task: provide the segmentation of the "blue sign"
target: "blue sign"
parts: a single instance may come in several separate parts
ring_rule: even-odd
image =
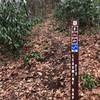
[[[78,52],[78,44],[76,43],[72,43],[71,46],[71,52]]]

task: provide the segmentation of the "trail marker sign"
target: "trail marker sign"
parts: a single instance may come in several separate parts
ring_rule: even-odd
[[[78,22],[79,21],[75,20],[73,22],[72,20],[71,31],[71,100],[78,100],[78,62],[79,64],[78,59],[78,57],[79,53],[78,55],[79,51],[78,38]]]

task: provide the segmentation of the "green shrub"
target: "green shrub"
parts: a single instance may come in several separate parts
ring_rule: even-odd
[[[15,4],[17,3],[12,2],[14,3],[6,2],[8,3],[4,3],[0,4],[0,43],[1,43],[7,48],[13,51],[15,51],[19,49],[23,44],[24,40],[23,41],[23,36],[25,36],[27,32],[31,29],[32,23],[33,22],[29,19],[28,18],[26,13],[25,6],[23,2],[21,2],[19,6],[17,5]]]
[[[37,25],[37,24],[42,22],[42,18],[37,16],[36,18],[36,16],[32,18],[33,25]]]
[[[91,89],[97,86],[97,83],[95,79],[90,75],[85,73],[86,74],[83,74],[80,78],[81,82],[81,86],[82,88]]]
[[[79,22],[80,26],[84,27],[89,26],[93,26],[95,23],[95,17],[97,17],[96,10],[96,8],[92,0],[65,0],[64,2],[60,2],[55,9],[54,14],[54,18],[55,16],[56,20],[60,21],[59,20],[63,22],[64,23],[69,22],[73,19],[75,19],[79,20]]]
[[[25,65],[27,65],[28,64],[30,59],[33,58],[37,60],[38,61],[43,61],[44,59],[40,53],[36,51],[33,51],[28,53],[24,56],[23,60]]]

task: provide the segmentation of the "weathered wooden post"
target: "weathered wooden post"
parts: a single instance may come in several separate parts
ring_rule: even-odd
[[[71,100],[78,100],[78,62],[79,64],[78,57],[79,53],[78,38],[78,22],[79,21],[76,20],[72,21],[71,30]]]

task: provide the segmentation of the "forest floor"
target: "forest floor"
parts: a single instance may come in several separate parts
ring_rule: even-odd
[[[54,31],[54,27],[52,23],[52,19],[49,18],[41,23],[32,28],[32,33],[27,38],[27,42],[24,46],[22,50],[21,49],[22,55],[19,56],[21,57],[15,58],[8,53],[6,54],[0,51],[0,100],[70,100],[70,82],[71,76],[70,69],[71,71],[70,58],[70,36],[67,35],[62,32],[60,32]],[[79,35],[79,76],[85,73],[89,73],[90,74],[100,81],[100,33],[93,35],[89,35],[83,34],[85,35]],[[80,85],[81,81],[79,84],[79,95],[80,99],[78,100],[100,100],[100,84],[94,88],[90,90],[88,89],[83,89]],[[44,57],[44,60],[39,60],[39,61],[33,58],[30,59],[28,65],[24,65],[23,60],[23,56],[30,51],[37,51],[41,53]]]

